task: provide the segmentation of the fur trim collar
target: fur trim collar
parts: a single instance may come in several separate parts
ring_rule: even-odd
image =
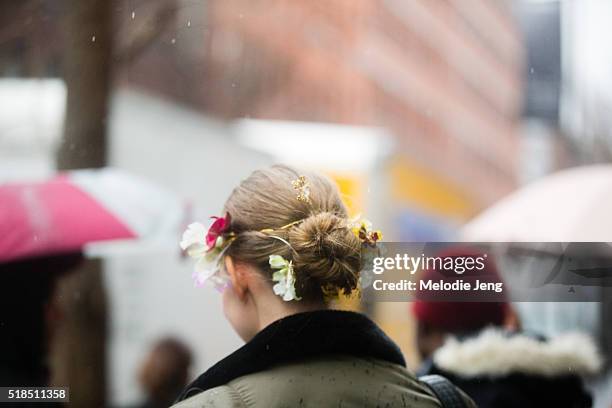
[[[569,333],[546,341],[520,334],[510,334],[499,330],[487,329],[477,336],[461,341],[455,338],[449,338],[441,348],[436,351],[433,358],[434,364],[441,369],[462,377],[499,377],[517,373],[542,376],[551,378],[569,374],[578,375],[586,375],[595,374],[601,367],[602,361],[596,346],[589,336],[578,333]]]
[[[362,314],[346,311],[323,310],[296,314],[277,320],[262,330],[249,342],[213,366],[200,376],[182,392],[177,401],[183,400],[211,388],[225,384],[238,377],[265,370],[275,365],[331,354],[341,354],[364,358],[374,358],[405,366],[405,360],[398,346],[373,322]]]

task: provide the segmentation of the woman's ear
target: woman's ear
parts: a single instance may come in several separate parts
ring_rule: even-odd
[[[236,293],[240,299],[244,299],[247,291],[247,284],[246,280],[245,271],[241,264],[235,262],[230,256],[224,256],[225,267],[227,272],[230,278],[232,285],[231,289],[233,289]]]

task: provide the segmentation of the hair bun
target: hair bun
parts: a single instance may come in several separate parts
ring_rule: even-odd
[[[297,252],[294,256],[294,265],[296,270],[297,278],[301,291],[318,290],[340,290],[349,295],[357,286],[361,264],[361,243],[349,228],[347,219],[330,212],[322,212],[309,216],[289,231],[289,239],[293,248]]]

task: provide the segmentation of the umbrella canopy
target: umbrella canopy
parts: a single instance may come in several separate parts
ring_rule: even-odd
[[[471,241],[492,242],[612,242],[612,165],[592,165],[564,170],[538,180],[511,194],[488,209],[464,226],[462,233],[463,238]]]
[[[10,183],[0,185],[0,263],[41,256],[82,251],[84,245],[95,242],[122,239],[141,239],[152,240],[170,236],[175,239],[184,220],[186,205],[174,195],[147,181],[112,168],[95,170],[80,170],[63,173],[49,180],[35,183]]]

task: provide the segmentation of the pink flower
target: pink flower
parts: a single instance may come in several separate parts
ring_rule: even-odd
[[[217,244],[217,240],[225,231],[229,229],[231,221],[230,213],[226,213],[224,217],[218,217],[214,216],[210,218],[215,220],[210,227],[206,235],[206,244],[209,250],[214,248]]]

